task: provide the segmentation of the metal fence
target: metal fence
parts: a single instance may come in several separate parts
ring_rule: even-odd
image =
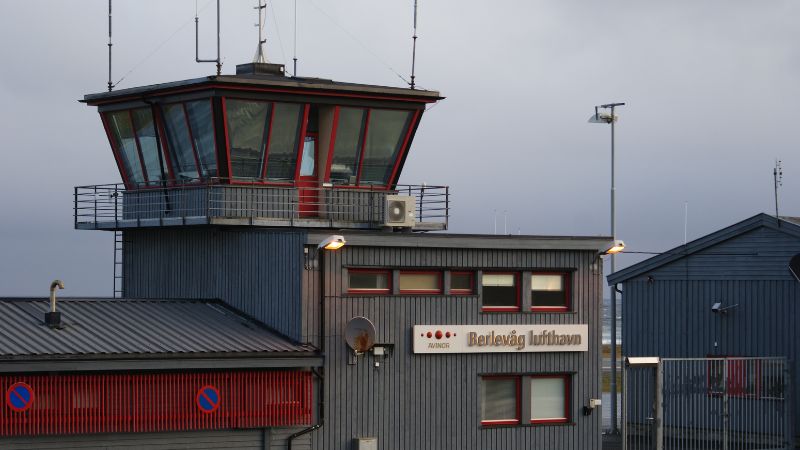
[[[398,185],[394,191],[379,187],[361,188],[347,188],[332,186],[305,186],[294,183],[277,186],[269,186],[247,183],[226,184],[217,180],[210,182],[163,186],[147,186],[127,190],[123,184],[109,184],[76,187],[74,193],[74,219],[76,228],[103,229],[116,229],[134,227],[209,224],[211,220],[228,219],[234,226],[238,221],[249,224],[277,225],[293,225],[299,223],[308,226],[344,226],[348,224],[358,224],[368,228],[381,228],[386,222],[386,196],[392,194],[407,195],[415,198],[416,224],[423,230],[447,230],[450,207],[449,187],[445,186],[426,186]]]
[[[793,449],[792,411],[790,366],[784,358],[726,358],[687,359],[627,358],[623,376],[623,399],[622,410],[623,450],[717,450]]]

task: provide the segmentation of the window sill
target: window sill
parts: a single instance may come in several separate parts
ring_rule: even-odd
[[[508,424],[483,424],[482,422],[478,429],[485,430],[489,430],[501,428],[540,428],[553,427],[576,426],[576,422],[571,421],[569,422],[536,423]]]

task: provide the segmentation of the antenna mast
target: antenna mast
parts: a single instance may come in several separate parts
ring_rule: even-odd
[[[414,5],[413,26],[414,30],[412,38],[413,43],[412,50],[412,64],[410,80],[410,88],[415,90],[415,60],[417,36],[417,9],[418,1],[414,0]]]
[[[208,59],[199,59],[199,21],[196,2],[196,13],[195,17],[196,33],[196,62],[201,63],[213,62],[216,63],[217,71],[217,76],[221,75],[221,68],[222,66],[220,54],[220,0],[217,0],[216,4],[217,8],[217,58],[212,60]]]
[[[775,167],[773,172],[774,182],[775,206],[775,215],[780,227],[779,213],[779,209],[778,194],[778,188],[782,186],[782,175],[783,177],[782,169],[781,160],[776,159]]]
[[[253,61],[255,63],[267,63],[267,61],[263,47],[267,40],[263,38],[264,18],[264,12],[266,7],[266,3],[262,4],[262,0],[258,0],[258,6],[254,7],[258,12],[258,24],[255,25],[258,27],[258,44],[256,52]]]
[[[297,0],[294,0],[294,28],[293,51],[293,70],[292,75],[297,78]]]
[[[112,17],[112,0],[108,0],[108,5],[108,57],[108,91],[111,92],[114,86],[112,82]]]

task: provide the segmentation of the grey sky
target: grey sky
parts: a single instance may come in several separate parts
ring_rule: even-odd
[[[425,114],[401,182],[451,185],[453,196],[453,232],[492,232],[494,209],[502,232],[504,211],[508,211],[508,232],[528,234],[608,234],[609,126],[586,124],[595,104],[625,100],[618,126],[618,234],[633,251],[661,251],[683,242],[683,203],[688,200],[690,240],[763,211],[773,213],[772,170],[776,156],[784,161],[784,184],[781,190],[781,213],[800,215],[800,136],[797,107],[800,96],[800,2],[789,0],[761,2],[724,0],[653,2],[611,0],[478,2],[461,0],[420,0],[417,76],[419,86],[440,91],[448,98]],[[1,1],[0,25],[0,155],[0,295],[45,295],[50,279],[63,278],[71,295],[111,295],[112,233],[72,230],[72,188],[76,185],[118,182],[119,176],[95,109],[75,102],[85,94],[106,89],[106,1]],[[400,85],[404,82],[389,68],[409,76],[413,1],[298,0],[298,74],[374,84]],[[194,0],[115,0],[115,80],[126,74],[120,88],[209,75],[214,65],[194,63]],[[256,40],[254,1],[222,0],[224,73],[253,57]],[[274,0],[268,16],[268,58],[292,66],[292,0]],[[214,2],[201,0],[201,57],[213,56]],[[641,259],[641,255],[622,255],[621,267]]]

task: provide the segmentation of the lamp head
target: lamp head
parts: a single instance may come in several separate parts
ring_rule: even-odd
[[[331,235],[324,240],[318,245],[318,249],[332,250],[336,250],[342,247],[346,244],[346,241],[342,235]]]
[[[606,255],[612,254],[616,254],[621,252],[624,250],[625,246],[624,242],[621,240],[614,240],[608,248],[604,250],[601,254]]]

